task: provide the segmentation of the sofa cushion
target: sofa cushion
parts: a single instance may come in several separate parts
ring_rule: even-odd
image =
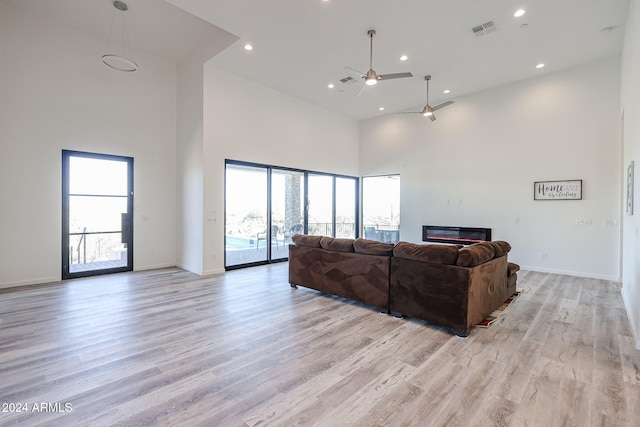
[[[463,267],[473,267],[486,262],[494,258],[495,254],[495,249],[491,242],[482,242],[470,245],[459,250],[457,261],[457,265]]]
[[[353,244],[354,240],[349,238],[334,238],[325,236],[321,238],[320,242],[320,246],[324,249],[329,250],[340,252],[354,252]]]
[[[520,270],[520,266],[517,264],[510,262],[508,262],[507,265],[507,276],[509,277],[514,275]]]
[[[393,255],[397,257],[426,262],[434,263],[438,264],[455,265],[459,253],[458,246],[446,244],[417,244],[405,242],[398,242],[393,249]]]
[[[321,247],[320,242],[323,236],[317,236],[300,234],[296,234],[292,237],[292,241],[298,246],[313,247],[317,248]]]
[[[353,242],[353,246],[356,253],[371,255],[388,256],[392,256],[393,252],[394,244],[389,243],[385,243],[373,240],[358,238]]]
[[[495,252],[495,256],[496,258],[507,254],[511,249],[511,248],[510,244],[504,241],[493,241],[491,242],[490,242],[494,248]]]

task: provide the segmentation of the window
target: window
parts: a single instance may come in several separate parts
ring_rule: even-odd
[[[384,176],[366,177],[362,178],[363,198],[363,236],[368,239],[391,243],[399,242],[400,234],[400,175],[386,175]]]

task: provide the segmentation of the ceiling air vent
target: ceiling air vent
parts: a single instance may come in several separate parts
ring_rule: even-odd
[[[357,83],[357,80],[350,76],[347,76],[347,77],[340,79],[340,82],[344,84],[348,84]]]
[[[499,30],[499,28],[496,23],[492,20],[485,23],[476,26],[472,28],[472,31],[476,37],[482,36]]]

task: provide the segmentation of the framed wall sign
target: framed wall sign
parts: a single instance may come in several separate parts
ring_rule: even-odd
[[[626,214],[633,215],[634,195],[634,163],[635,162],[631,161],[627,168],[626,179]]]
[[[548,181],[534,182],[534,200],[582,200],[582,180],[564,180],[562,181]]]

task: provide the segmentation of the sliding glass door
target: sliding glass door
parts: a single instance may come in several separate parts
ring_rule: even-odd
[[[225,268],[229,269],[284,260],[288,259],[288,246],[294,234],[308,234],[341,237],[355,237],[358,229],[358,178],[332,175],[265,165],[227,160],[225,178]]]
[[[62,157],[63,186],[62,213],[63,220],[62,229],[62,277],[65,279],[133,270],[133,159],[128,157],[63,150]]]

